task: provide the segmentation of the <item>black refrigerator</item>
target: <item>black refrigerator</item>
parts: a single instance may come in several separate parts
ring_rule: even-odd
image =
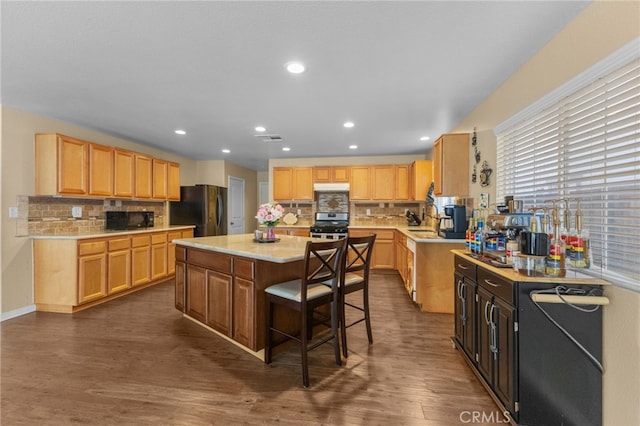
[[[194,234],[195,237],[222,235],[227,235],[227,188],[210,185],[197,185],[193,186],[182,186],[180,189],[180,202],[170,202],[169,209],[170,225],[195,225]]]

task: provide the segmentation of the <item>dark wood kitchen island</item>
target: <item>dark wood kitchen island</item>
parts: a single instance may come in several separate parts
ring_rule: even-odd
[[[276,283],[301,277],[306,243],[312,238],[280,235],[279,241],[271,243],[258,243],[253,241],[253,234],[243,234],[180,239],[174,240],[176,247],[175,305],[185,316],[246,350],[263,360],[264,344],[265,288]],[[276,323],[295,329],[294,317],[284,312],[276,312]]]

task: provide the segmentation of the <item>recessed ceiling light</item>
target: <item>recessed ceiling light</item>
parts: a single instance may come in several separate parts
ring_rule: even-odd
[[[256,128],[255,126],[255,131],[259,132],[263,132],[266,131],[266,128],[262,126],[257,126]]]
[[[420,136],[420,141],[426,141],[430,139],[430,137],[426,136],[422,136],[421,138]]]
[[[288,147],[283,147],[282,150],[285,151],[289,151],[292,149]]]
[[[226,154],[230,153],[231,151],[228,149],[222,149],[222,152]]]
[[[289,72],[293,74],[298,74],[302,73],[306,71],[306,68],[304,64],[300,62],[288,62],[285,66],[288,72]]]
[[[346,128],[352,128],[354,127],[354,123],[349,121],[347,122],[346,122],[342,125]]]
[[[358,146],[354,144],[355,145],[350,145],[349,148],[350,149],[354,150],[358,148]]]
[[[175,134],[182,135],[186,135],[186,131],[185,130],[177,129],[179,130],[175,130]]]

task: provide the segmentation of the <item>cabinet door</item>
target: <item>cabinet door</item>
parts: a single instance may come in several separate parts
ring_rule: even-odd
[[[297,167],[293,169],[293,200],[313,200],[313,167]]]
[[[106,264],[106,253],[102,253],[79,257],[78,270],[79,278],[78,285],[79,283],[78,303],[80,304],[104,297],[107,293],[106,288],[106,279],[107,273]]]
[[[186,274],[187,278],[186,299],[186,313],[190,316],[199,321],[205,324],[207,313],[207,270],[204,268],[188,264]]]
[[[58,167],[57,192],[61,194],[86,195],[88,192],[88,143],[70,138],[60,136],[58,139]],[[51,161],[55,161],[52,157]]]
[[[468,320],[468,312],[466,312],[466,303],[464,299],[464,279],[462,275],[456,272],[454,275],[454,337],[464,349],[464,328]]]
[[[89,144],[89,195],[104,196],[110,197],[113,196],[113,181],[114,177],[113,172],[113,148],[105,146],[93,144]]]
[[[289,235],[296,236],[310,237],[310,232],[308,228],[305,228],[301,229],[293,229],[289,231]]]
[[[215,271],[207,270],[207,307],[206,324],[225,335],[231,337],[232,293],[232,276]]]
[[[150,246],[146,245],[147,246],[135,247],[131,248],[132,262],[132,285],[134,286],[147,283],[151,281],[151,251]]]
[[[152,198],[157,199],[163,200],[167,198],[168,165],[166,161],[154,158],[152,161]]]
[[[442,184],[443,175],[442,177],[442,137],[441,137],[435,141],[433,147],[433,171],[434,193],[436,195],[442,195],[443,191]]]
[[[373,250],[372,257],[372,261],[371,268],[376,269],[395,269],[395,257],[393,240],[376,239]]]
[[[255,307],[254,282],[246,279],[236,277],[234,281],[233,294],[233,337],[237,342],[254,350],[256,349],[255,337],[254,333],[255,325]]]
[[[515,393],[515,363],[516,355],[515,353],[517,333],[514,333],[515,309],[499,298],[494,298],[494,312],[493,319],[496,324],[497,334],[497,351],[494,368],[493,381],[493,388],[501,401],[512,413],[515,412],[515,402],[517,399]]]
[[[331,166],[317,166],[313,168],[313,183],[331,183],[332,181],[331,170]]]
[[[127,247],[127,249],[111,252],[108,253],[108,276],[107,280],[108,284],[107,293],[110,294],[125,290],[131,287],[131,252]]]
[[[410,181],[409,177],[410,173],[410,165],[395,165],[395,182],[396,180],[394,198],[396,200],[410,200]]]
[[[410,174],[411,182],[411,195],[410,199],[422,201],[426,200],[427,193],[433,179],[432,161],[426,160],[418,160],[411,164],[412,166]]]
[[[135,178],[135,168],[134,153],[128,151],[124,151],[116,149],[114,152],[114,196],[121,197],[130,198],[134,196]]]
[[[176,244],[171,242],[176,239],[180,239],[182,235],[182,231],[174,231],[172,232],[168,232],[167,237],[167,274],[172,276],[175,272],[175,268],[176,258],[175,254],[176,248],[175,250]]]
[[[492,371],[493,352],[491,348],[492,344],[491,318],[493,305],[492,300],[492,295],[480,286],[477,289],[476,317],[477,331],[477,347],[476,358],[478,370],[488,383],[491,383]]]
[[[180,200],[180,165],[177,163],[168,162],[167,167],[167,200],[178,201]]]
[[[371,200],[371,168],[368,166],[353,166],[351,169],[350,192],[349,196],[350,200]]]
[[[153,244],[151,247],[151,279],[154,280],[162,278],[167,276],[167,263],[168,257],[167,250],[168,248],[167,243],[161,243],[157,244]]]
[[[331,178],[332,182],[337,183],[348,183],[350,180],[350,167],[346,166],[332,166],[331,171],[332,176]]]
[[[463,297],[465,305],[466,321],[463,328],[463,346],[465,351],[470,358],[475,361],[476,345],[475,339],[476,327],[475,297],[477,288],[476,283],[464,277]]]
[[[273,167],[273,200],[292,200],[292,194],[291,190],[293,182],[293,175],[292,168],[288,167]]]
[[[185,310],[185,290],[186,270],[186,266],[184,262],[178,261],[175,265],[175,308],[183,313]]]
[[[395,188],[396,184],[395,173],[395,167],[392,165],[385,165],[383,166],[375,166],[371,168],[372,182],[372,191],[374,200],[393,200],[395,195]]]
[[[152,194],[152,159],[146,156],[135,154],[135,198],[151,198]]]

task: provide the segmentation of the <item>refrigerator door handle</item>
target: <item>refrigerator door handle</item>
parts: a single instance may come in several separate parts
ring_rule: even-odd
[[[218,229],[220,229],[223,215],[222,214],[223,203],[222,196],[221,194],[217,194],[216,203],[216,221]]]

